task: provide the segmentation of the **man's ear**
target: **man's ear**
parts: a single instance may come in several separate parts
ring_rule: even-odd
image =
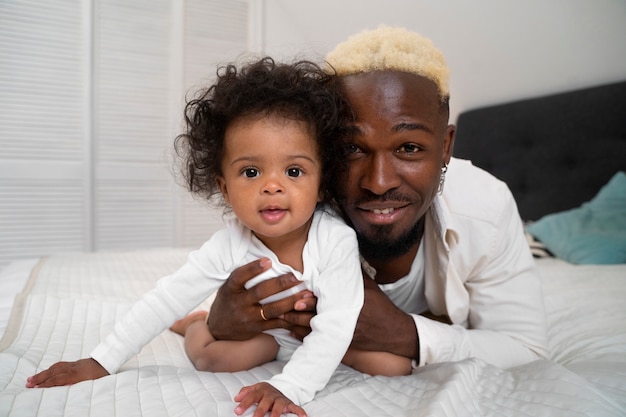
[[[220,189],[220,191],[223,197],[227,204],[230,204],[228,192],[226,183],[225,179],[221,176],[216,176],[216,181]]]
[[[454,142],[455,140],[456,126],[451,124],[452,125],[448,125],[444,134],[443,153],[443,161],[448,165],[453,154]]]

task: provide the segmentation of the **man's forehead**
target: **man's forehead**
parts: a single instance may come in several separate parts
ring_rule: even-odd
[[[416,126],[420,129],[432,131],[441,124],[445,115],[441,111],[441,98],[436,84],[428,78],[413,74],[397,71],[378,71],[366,73],[342,76],[342,83],[346,98],[353,111],[354,118],[351,124],[359,128],[355,133],[364,128],[363,124],[382,123],[386,125],[385,129],[391,131],[411,130],[407,128]]]
[[[432,80],[423,76],[406,72],[391,70],[373,71],[347,75],[339,77],[340,83],[344,88],[351,89],[356,86],[357,92],[367,93],[368,91],[386,89],[384,90],[403,91],[407,92],[411,91],[415,92],[420,91],[424,94],[428,94],[439,95],[437,84]],[[360,87],[366,84],[370,87],[366,90],[362,90]]]
[[[412,108],[416,106],[421,108],[430,107],[438,111],[441,101],[437,85],[430,79],[413,74],[395,71],[379,71],[373,72],[349,75],[340,77],[343,90],[347,99],[351,106],[356,107],[360,105],[375,106],[383,113],[395,110],[399,107]]]

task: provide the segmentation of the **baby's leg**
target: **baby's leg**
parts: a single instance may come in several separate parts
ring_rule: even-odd
[[[412,371],[411,359],[386,352],[357,350],[355,349],[349,349],[343,359],[343,363],[361,372],[371,375],[396,376],[409,375]]]
[[[184,337],[186,333],[189,326],[196,321],[201,321],[206,322],[207,317],[209,313],[206,311],[196,311],[191,313],[184,318],[176,321],[170,328],[170,330]]]
[[[216,340],[211,333],[209,328],[205,321],[206,312],[202,318],[192,317],[192,313],[186,322],[178,321],[172,326],[172,330],[178,333],[177,329],[183,331],[185,339],[184,344],[187,355],[196,368],[201,371],[222,372],[233,372],[250,369],[275,359],[278,352],[279,347],[273,336],[261,334],[251,339],[243,341],[236,341]]]

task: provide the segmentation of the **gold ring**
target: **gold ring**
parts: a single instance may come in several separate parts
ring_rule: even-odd
[[[269,319],[264,315],[263,307],[261,307],[260,310],[260,314],[263,320],[266,321]]]

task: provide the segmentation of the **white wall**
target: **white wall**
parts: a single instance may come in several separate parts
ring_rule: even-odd
[[[258,51],[278,57],[290,57],[297,54],[307,57],[321,57],[337,43],[360,30],[374,28],[381,24],[406,27],[429,37],[444,53],[451,71],[451,121],[463,110],[490,104],[626,79],[626,0],[527,0],[523,1],[479,0],[390,0],[379,1],[343,0],[264,0],[252,22],[252,33],[260,34],[264,39],[256,39]]]

